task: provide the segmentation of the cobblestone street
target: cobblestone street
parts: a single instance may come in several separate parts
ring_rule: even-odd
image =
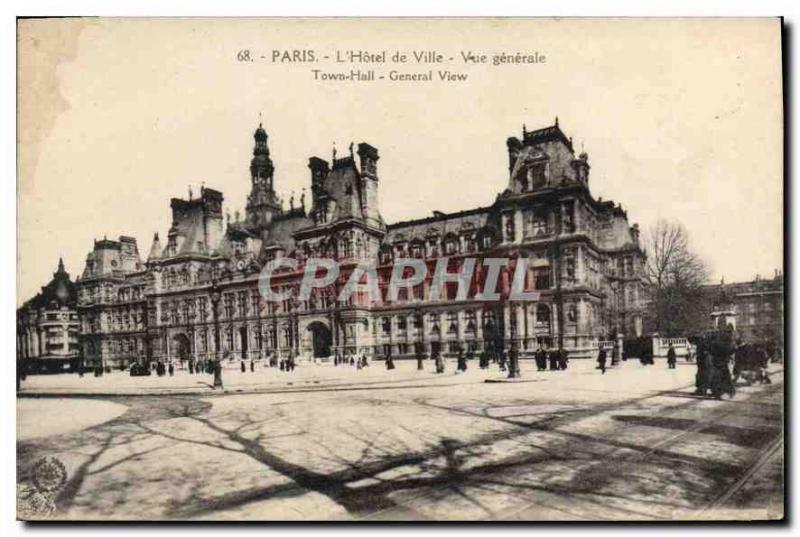
[[[569,371],[535,372],[527,361],[523,366],[523,382],[487,384],[486,379],[502,379],[495,366],[488,373],[471,365],[467,374],[433,375],[429,362],[421,373],[413,362],[402,362],[391,373],[376,365],[360,373],[327,365],[299,368],[293,378],[273,370],[251,374],[226,371],[227,394],[215,394],[208,388],[146,396],[94,394],[91,398],[57,394],[75,389],[75,377],[30,377],[18,402],[19,421],[58,420],[77,412],[92,414],[94,422],[62,424],[55,434],[19,438],[19,486],[28,484],[31,466],[43,456],[56,456],[65,464],[69,479],[56,499],[57,517],[73,519],[374,520],[648,520],[705,518],[770,519],[783,517],[782,372],[773,366],[772,385],[741,386],[733,400],[704,399],[693,396],[694,366],[686,363],[671,371],[661,361],[649,367],[628,361],[602,375],[587,361],[574,363]],[[197,381],[181,372],[173,378],[129,378],[120,374],[98,379],[123,392],[153,387],[159,380],[178,385]],[[34,398],[34,392],[56,394]]]

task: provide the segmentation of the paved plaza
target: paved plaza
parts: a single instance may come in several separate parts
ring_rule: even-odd
[[[695,366],[683,363],[672,371],[661,361],[650,367],[627,361],[601,375],[592,361],[573,361],[568,371],[537,372],[530,361],[523,362],[523,382],[485,382],[505,377],[496,367],[482,372],[472,362],[467,373],[457,375],[451,362],[445,375],[436,375],[430,362],[419,372],[415,362],[399,362],[396,371],[386,371],[379,362],[364,370],[329,365],[302,365],[292,374],[264,368],[253,373],[230,369],[224,371],[225,393],[210,389],[211,376],[178,371],[175,377],[131,377],[119,372],[99,378],[69,375],[28,377],[18,400],[18,427],[32,431],[18,437],[18,489],[30,488],[31,467],[43,457],[54,456],[64,463],[69,478],[55,499],[56,517],[72,519],[322,520],[654,520],[708,518],[762,519],[783,517],[782,371],[773,365],[772,385],[740,386],[734,399],[713,400],[693,396]]]

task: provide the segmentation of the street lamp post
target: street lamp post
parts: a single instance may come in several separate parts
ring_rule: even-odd
[[[418,307],[415,312],[415,324],[417,324],[418,322],[419,336],[416,346],[417,370],[424,370],[423,358],[424,340],[424,317],[422,316],[421,309]]]
[[[214,364],[214,381],[213,385],[214,389],[223,388],[222,374],[222,370],[220,358],[220,340],[219,333],[218,310],[218,306],[221,296],[221,294],[216,281],[212,281],[211,293],[212,311],[214,326],[215,359]]]
[[[512,302],[509,301],[509,319],[510,323],[509,330],[510,339],[509,358],[509,365],[508,378],[519,378],[521,377],[519,365],[519,360],[516,337],[516,305]]]
[[[618,310],[619,295],[618,297],[619,287],[619,282],[613,280],[610,285],[612,291],[611,310],[611,329],[609,334],[611,341],[616,342],[619,331],[618,328],[618,319],[619,315]],[[612,355],[611,365],[617,365],[619,361],[618,350],[615,344],[615,346]]]

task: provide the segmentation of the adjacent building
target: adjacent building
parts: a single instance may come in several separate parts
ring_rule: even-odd
[[[589,155],[577,154],[556,120],[556,124],[507,139],[508,169],[498,173],[499,194],[491,204],[450,214],[435,211],[426,218],[387,224],[380,213],[378,191],[381,180],[378,149],[367,143],[351,144],[347,154],[327,160],[315,156],[308,159],[310,199],[290,200],[288,209],[277,194],[275,172],[265,129],[260,125],[255,131],[245,215],[223,218],[223,193],[203,186],[197,198],[171,199],[172,225],[162,240],[156,232],[147,257],[141,258],[134,238],[96,241],[77,285],[83,350],[87,363],[119,366],[146,360],[258,359],[271,355],[323,358],[364,353],[371,357],[414,357],[418,352],[499,351],[514,342],[525,357],[541,346],[563,346],[575,357],[593,355],[600,340],[641,334],[644,254],[640,246],[638,225],[630,225],[622,206],[591,196]],[[468,295],[459,300],[450,286],[442,297],[431,297],[430,276],[438,259],[445,257],[455,272],[466,257],[506,257],[512,263],[500,276],[500,286],[505,298],[516,259],[528,258],[525,289],[539,291],[537,302],[482,302],[474,296],[487,276],[485,268],[476,269]],[[287,256],[297,260],[300,270],[280,272],[272,281],[275,289],[297,289],[305,260],[314,257],[333,258],[343,267],[341,277],[328,288],[316,290],[307,302],[291,298],[275,304],[263,301],[259,288],[259,273],[266,262]],[[386,286],[394,260],[407,257],[423,259],[429,267],[429,278],[393,301],[386,301]],[[353,267],[367,259],[377,263],[382,298],[378,301],[359,294],[342,303],[335,299]]]
[[[17,357],[27,372],[55,372],[76,366],[80,353],[76,287],[64,267],[63,261],[59,260],[58,268],[50,282],[42,288],[38,294],[24,303],[17,311]]]
[[[784,335],[784,275],[776,270],[773,278],[763,278],[758,276],[752,281],[732,283],[725,283],[723,279],[720,284],[706,286],[705,289],[710,307],[709,318],[709,329],[718,329],[730,324],[745,342],[770,342],[782,346]]]

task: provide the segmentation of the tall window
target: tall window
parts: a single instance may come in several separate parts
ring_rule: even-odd
[[[575,231],[575,216],[574,214],[575,210],[574,201],[569,201],[564,206],[564,232],[571,233]]]
[[[250,295],[251,305],[251,310],[253,313],[253,315],[257,315],[260,313],[261,307],[260,295],[258,290],[253,290]]]
[[[234,348],[234,336],[233,332],[231,328],[226,329],[226,350],[233,350]]]
[[[546,163],[541,163],[530,166],[528,174],[529,180],[532,189],[544,187],[546,183]]]
[[[226,293],[223,298],[224,302],[224,313],[227,318],[232,318],[234,315],[234,297],[232,293]]]
[[[534,237],[539,236],[547,235],[549,231],[548,228],[548,219],[546,213],[537,213],[532,214],[531,228],[531,232]]]
[[[238,315],[241,317],[245,317],[247,314],[247,294],[244,290],[238,293],[237,299],[238,298],[237,302],[238,308]]]
[[[549,327],[550,323],[550,309],[547,305],[539,304],[536,308],[536,323],[537,327]]]
[[[534,281],[535,289],[542,290],[551,288],[550,273],[550,267],[536,267],[534,270]]]

